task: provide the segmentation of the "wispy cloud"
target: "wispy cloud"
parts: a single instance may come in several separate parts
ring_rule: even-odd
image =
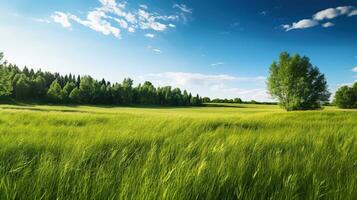
[[[224,65],[224,63],[222,62],[216,62],[218,63],[213,63],[209,66],[216,67],[214,66]]]
[[[148,78],[152,80],[159,81],[161,85],[169,85],[171,84],[175,86],[186,86],[190,84],[198,84],[209,85],[213,83],[219,83],[222,81],[230,81],[235,80],[236,77],[235,77],[228,75],[209,75],[198,73],[173,72],[167,72],[163,73],[154,73],[141,76],[141,78]]]
[[[41,23],[47,23],[47,24],[51,23],[51,20],[47,19],[39,18],[33,18],[34,21]]]
[[[174,3],[173,8],[177,8],[183,12],[189,13],[192,14],[192,9],[187,6],[184,4],[175,4]]]
[[[157,53],[160,54],[163,52],[159,49],[153,48],[152,50]]]
[[[318,21],[328,19],[332,19],[342,15],[350,15],[350,13],[354,11],[354,8],[351,6],[339,6],[341,7],[331,8],[330,8],[320,11],[313,15],[313,19]]]
[[[62,25],[62,27],[70,29],[72,25],[71,24],[69,21],[69,19],[68,15],[62,12],[57,11],[50,17],[54,20],[53,21]]]
[[[260,15],[265,16],[268,14],[268,11],[262,11],[261,10]]]
[[[147,5],[143,5],[143,4],[139,6],[140,8],[144,9],[148,9],[148,6]]]
[[[123,31],[125,30],[130,33],[134,33],[137,29],[161,32],[166,30],[169,28],[176,28],[175,22],[184,21],[183,17],[183,12],[192,11],[186,6],[182,7],[183,4],[180,5],[181,13],[170,15],[165,15],[150,11],[148,5],[140,5],[135,9],[129,9],[125,1],[120,2],[120,3],[115,0],[99,0],[100,6],[99,6],[88,12],[84,18],[70,13],[66,13],[57,11],[51,16],[54,22],[61,24],[64,27],[69,29],[73,26],[71,22],[75,22],[105,35],[112,35],[120,39]]]
[[[163,53],[163,51],[157,48],[151,47],[153,46],[148,46],[147,48],[151,50],[157,54],[159,54]]]
[[[235,22],[230,25],[231,28],[235,28],[240,26],[240,22]]]
[[[199,84],[208,85],[220,83],[230,81],[262,81],[266,80],[266,78],[262,76],[250,77],[241,77],[233,76],[225,74],[213,74],[215,75],[209,74],[196,73],[180,72],[167,72],[163,73],[153,73],[140,76],[140,77],[144,78],[156,78],[160,79],[161,83],[165,82],[168,84],[172,83],[174,85],[179,85],[183,86],[187,84]]]
[[[222,86],[218,86],[213,89],[217,91],[221,91],[221,93],[224,93],[231,94],[231,96],[241,98],[245,100],[251,100],[264,101],[268,102],[272,101],[272,100],[268,93],[266,89],[262,88],[250,89],[246,89],[234,87],[231,88]]]
[[[145,37],[151,38],[155,38],[155,35],[153,34],[148,33],[144,35],[146,36]]]
[[[324,23],[322,26],[326,28],[335,26],[335,24],[330,22],[326,22],[328,23]]]
[[[111,34],[118,38],[120,38],[121,34],[120,36],[121,31],[119,28],[115,27],[105,19],[108,18],[108,17],[104,11],[100,10],[96,10],[88,13],[87,18],[83,20],[76,16],[70,14],[70,18],[78,23],[90,28],[105,35],[109,35]]]
[[[320,11],[314,14],[311,19],[303,19],[296,22],[294,22],[290,25],[291,24],[285,24],[281,26],[287,31],[289,31],[295,29],[302,29],[314,27],[320,24],[320,21],[326,20],[330,20],[340,16],[347,16],[349,17],[357,15],[357,9],[352,6],[341,6],[334,8],[330,8],[323,10]],[[334,24],[330,22],[326,22],[321,25],[326,28],[334,26]]]
[[[318,22],[314,20],[308,19],[305,19],[301,20],[297,22],[295,22],[291,25],[283,25],[283,28],[287,31],[289,31],[295,29],[301,29],[313,27],[318,25]]]
[[[261,101],[271,101],[271,100],[265,89],[265,82],[266,78],[261,76],[251,77],[246,77],[234,76],[226,74],[204,74],[200,73],[178,72],[166,72],[162,73],[154,73],[142,75],[138,77],[140,81],[148,80],[159,86],[163,86],[170,85],[174,87],[178,87],[182,89],[187,89],[190,91],[200,93],[201,95],[213,97],[228,98],[240,97],[246,100],[251,100],[253,99]],[[254,85],[251,83],[259,83],[263,86],[259,87],[245,89],[237,87],[233,87],[230,85],[240,85],[245,84]]]

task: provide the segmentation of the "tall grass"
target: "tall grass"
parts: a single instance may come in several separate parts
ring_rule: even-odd
[[[152,108],[100,108],[96,107],[20,106],[2,105],[0,109],[0,199],[198,199],[357,199],[357,112],[329,109],[322,111],[294,112],[284,112],[273,106],[251,106],[231,108],[180,108],[176,109]]]

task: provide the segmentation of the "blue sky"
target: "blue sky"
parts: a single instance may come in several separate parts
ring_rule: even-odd
[[[38,0],[11,0],[0,4],[0,51],[4,52],[7,59],[12,62],[54,72],[83,74],[89,74],[98,79],[105,78],[111,81],[120,81],[126,77],[132,77],[136,84],[148,79],[158,86],[171,85],[210,97],[231,98],[240,97],[246,100],[254,99],[264,101],[270,101],[265,84],[270,64],[277,59],[280,52],[298,53],[310,57],[312,63],[320,68],[327,78],[331,91],[335,91],[340,85],[353,83],[357,78],[357,1],[296,0],[286,1],[281,0],[263,1],[223,0],[219,1],[195,0],[180,1],[176,0],[122,1],[116,0],[66,0],[60,1]]]

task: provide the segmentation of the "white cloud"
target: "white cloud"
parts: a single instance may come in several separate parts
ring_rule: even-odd
[[[192,14],[192,9],[187,7],[185,4],[175,4],[174,3],[173,8],[177,8],[183,12]]]
[[[235,79],[235,77],[228,75],[208,75],[197,73],[174,72],[173,72],[164,72],[166,73],[148,74],[140,77],[151,79],[152,80],[158,81],[162,84],[159,85],[165,85],[182,86],[186,86],[190,84],[196,84],[211,85],[212,83],[217,84],[223,81],[231,81]]]
[[[260,12],[260,15],[266,16],[268,13],[268,11],[264,11]]]
[[[252,77],[237,77],[225,74],[216,74],[214,75],[197,73],[177,72],[166,72],[164,73],[154,73],[141,76],[139,77],[143,78],[147,78],[150,80],[160,80],[160,82],[169,85],[171,84],[177,86],[186,86],[190,84],[207,85],[214,85],[216,86],[221,83],[235,81],[240,82],[245,81],[243,82],[258,81],[264,81],[266,78],[262,76]]]
[[[143,9],[148,9],[148,6],[146,5],[140,5],[139,7]]]
[[[116,7],[117,5],[115,0],[99,0],[100,3],[104,6],[112,7]]]
[[[341,7],[333,8],[329,8],[318,12],[312,17],[316,20],[332,19],[342,15],[350,15],[353,11],[353,7],[351,6],[339,6]]]
[[[313,17],[314,20],[321,20],[328,19],[332,19],[340,15],[340,11],[337,9],[333,8],[330,8],[323,10],[316,13]]]
[[[131,27],[130,28],[129,26],[128,31],[132,33],[135,32],[135,28]]]
[[[242,98],[246,100],[250,100],[254,99],[260,101],[273,101],[269,96],[265,90],[265,77],[260,76],[254,77],[245,77],[233,76],[225,74],[205,74],[199,73],[177,72],[166,72],[162,73],[155,73],[143,75],[137,78],[142,81],[149,80],[156,85],[161,86],[165,86],[169,85],[174,87],[178,87],[182,89],[186,89],[194,93],[198,93],[203,96],[208,96],[214,98],[218,97],[221,98],[233,98],[238,97]],[[243,84],[253,85],[255,86],[252,88],[245,88],[245,86],[237,87],[237,85],[245,85]],[[256,83],[259,83],[259,86],[254,85]]]
[[[163,52],[159,49],[153,48],[152,50],[156,53],[161,54]]]
[[[147,5],[139,5],[137,9],[133,9],[129,11],[127,4],[124,0],[120,3],[115,0],[99,0],[100,6],[95,8],[87,13],[84,18],[68,13],[68,14],[61,12],[55,12],[51,17],[56,23],[60,23],[63,27],[70,28],[72,27],[71,21],[76,22],[84,26],[88,27],[105,35],[112,35],[118,38],[121,38],[122,29],[131,33],[135,32],[137,29],[159,31],[158,32],[164,31],[169,28],[175,28],[176,26],[171,22],[176,21],[181,19],[179,15],[161,15],[155,12],[150,12]],[[189,9],[185,7],[183,8]]]
[[[151,46],[147,46],[147,48],[158,54],[164,53],[163,52],[163,51],[157,48],[155,48]]]
[[[124,29],[128,29],[129,27],[128,22],[123,19],[116,19],[115,17],[115,22],[116,20],[119,24],[121,28],[122,27]]]
[[[155,36],[154,34],[147,33],[149,34],[145,34],[145,37],[152,38],[156,37]]]
[[[225,63],[221,62],[216,62],[218,63],[213,63],[209,66],[215,67],[216,66],[223,65]]]
[[[34,21],[41,23],[47,23],[48,24],[52,22],[48,19],[38,18],[33,18]]]
[[[295,29],[301,29],[317,26],[318,24],[318,22],[314,20],[308,19],[305,19],[301,20],[297,22],[295,22],[291,25],[283,25],[283,28],[287,31],[289,31]]]
[[[60,12],[56,11],[51,17],[55,23],[58,23],[62,25],[62,27],[71,29],[71,22],[70,24],[68,15],[62,12]]]
[[[235,22],[230,25],[231,28],[235,28],[240,26],[240,22]]]
[[[352,69],[353,72],[357,72],[357,66]]]
[[[157,19],[164,19],[166,20],[170,17],[164,16],[156,16],[153,14],[139,8],[138,17],[140,21],[139,24],[142,30],[143,29],[151,29],[157,31],[164,31],[169,26],[167,25],[157,21]]]
[[[164,24],[157,22],[142,22],[140,25],[142,29],[152,29],[156,31],[162,31],[166,30],[167,26]]]
[[[332,8],[328,8],[324,10],[322,10],[318,12],[313,15],[312,19],[304,19],[297,22],[293,22],[292,25],[286,24],[281,26],[287,31],[289,31],[295,29],[303,29],[313,27],[318,25],[320,20],[321,21],[329,19],[333,19],[340,16],[352,16],[357,15],[357,10],[356,8],[355,10],[353,6],[338,6],[340,7]],[[334,24],[330,22],[326,22],[321,25],[326,28],[334,26]]]
[[[259,88],[255,89],[247,89],[232,87],[234,88],[216,87],[218,88],[213,88],[218,91],[223,91],[224,93],[231,94],[231,96],[236,97],[238,97],[245,100],[254,100],[258,101],[271,102],[272,100],[268,93],[266,89]]]
[[[336,24],[329,22],[325,23],[322,25],[322,26],[326,28],[331,27],[332,27]]]
[[[336,8],[340,13],[342,15],[346,15],[347,13],[347,15],[353,10],[353,6],[341,6]]]
[[[86,20],[83,20],[77,17],[78,16],[71,15],[70,18],[75,21],[79,23],[96,31],[100,32],[105,35],[109,35],[111,34],[118,38],[120,38],[120,29],[113,26],[106,20],[104,19],[108,18],[104,11],[99,10],[95,10],[88,13],[87,18]],[[107,1],[109,2],[109,0],[105,0]]]
[[[356,9],[352,11],[348,14],[349,17],[357,15],[357,9]]]

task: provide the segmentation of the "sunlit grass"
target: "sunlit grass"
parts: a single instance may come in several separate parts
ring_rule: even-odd
[[[0,105],[0,199],[316,199],[320,198],[335,199],[357,199],[357,112],[350,110],[340,110],[330,107],[320,111],[286,112],[275,106],[251,105],[235,105],[231,107],[175,108],[147,108],[72,106],[26,106]]]

